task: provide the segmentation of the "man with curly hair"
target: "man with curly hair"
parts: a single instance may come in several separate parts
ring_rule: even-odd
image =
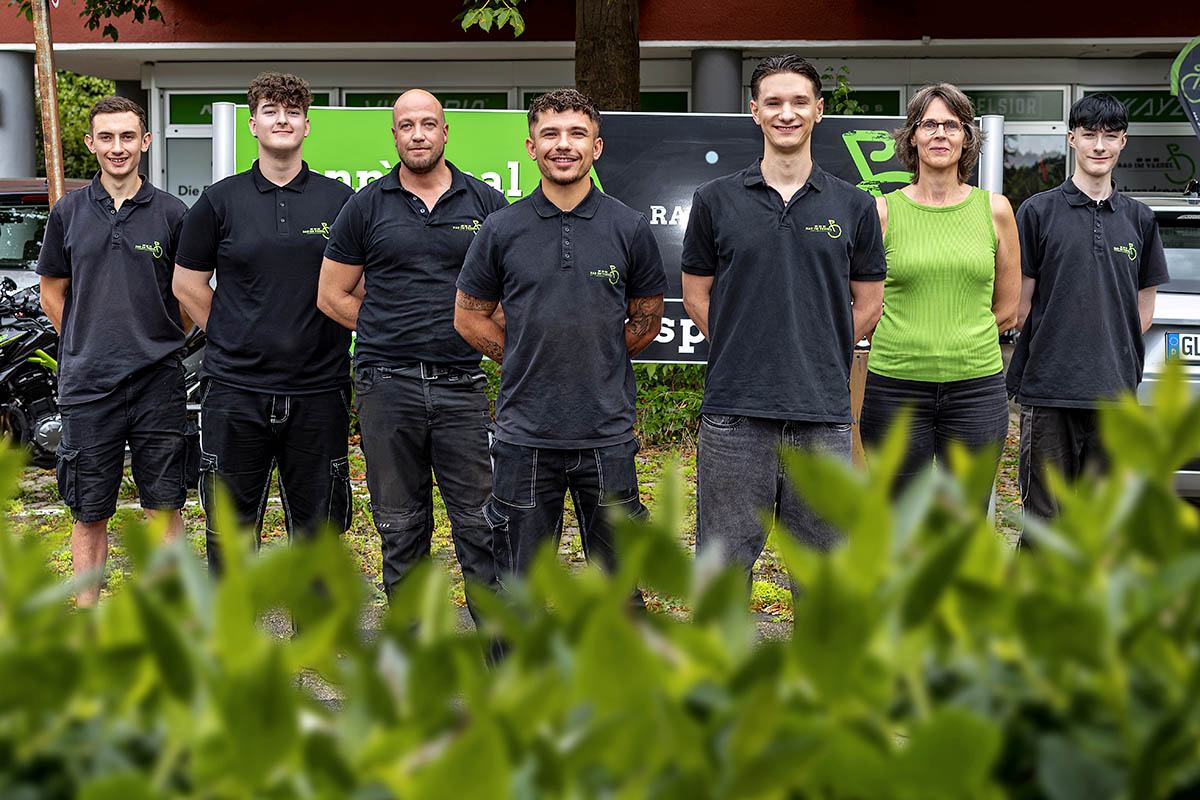
[[[258,158],[250,169],[208,187],[186,217],[176,258],[174,290],[185,309],[208,333],[201,388],[201,494],[207,517],[207,554],[211,571],[219,572],[222,564],[214,490],[217,479],[227,491],[241,526],[255,526],[257,545],[273,470],[277,467],[287,532],[309,537],[325,526],[347,530],[351,512],[347,450],[349,415],[349,333],[317,309],[318,280],[329,229],[352,192],[348,186],[310,171],[300,152],[309,128],[307,113],[312,97],[306,81],[294,75],[269,72],[260,74],[249,86],[250,131],[258,140]],[[215,292],[209,285],[215,270],[218,282]]]
[[[611,569],[616,562],[610,514],[642,515],[635,465],[635,382],[630,360],[659,334],[666,278],[658,248],[644,216],[601,192],[590,179],[591,163],[601,155],[600,114],[591,100],[574,90],[557,90],[536,98],[529,109],[527,151],[541,172],[540,186],[529,196],[488,216],[469,251],[457,284],[455,326],[465,340],[503,366],[497,407],[492,496],[483,511],[492,529],[497,568],[502,578],[527,571],[538,548],[560,531],[565,491],[572,493],[586,557]],[[505,328],[491,317],[499,302],[504,307]]]

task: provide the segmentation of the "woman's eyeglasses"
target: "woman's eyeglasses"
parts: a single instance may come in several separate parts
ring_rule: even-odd
[[[946,135],[955,135],[963,131],[963,125],[957,120],[936,121],[931,119],[926,119],[917,123],[917,128],[927,134],[932,135],[936,133],[939,127],[943,128]]]

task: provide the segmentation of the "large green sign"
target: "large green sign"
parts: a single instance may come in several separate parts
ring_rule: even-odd
[[[356,190],[387,173],[398,162],[391,132],[391,104],[386,108],[315,108],[310,110],[311,133],[304,145],[304,157],[313,169],[344,182]],[[522,112],[447,111],[446,116],[449,128],[446,156],[459,168],[490,184],[512,200],[528,194],[536,187],[540,178],[536,165],[525,152],[523,143],[527,135],[526,119]],[[239,105],[236,112],[237,124],[236,164],[238,171],[248,169],[257,155],[257,143],[248,130],[248,108]]]

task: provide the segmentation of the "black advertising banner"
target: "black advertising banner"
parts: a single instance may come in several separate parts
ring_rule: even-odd
[[[1200,36],[1190,41],[1183,49],[1173,63],[1170,74],[1171,93],[1176,95],[1196,135],[1200,138]]]
[[[703,362],[708,347],[682,307],[680,257],[694,190],[708,180],[741,170],[762,156],[763,135],[750,116],[661,113],[604,113],[601,130],[605,150],[594,168],[601,189],[646,215],[662,252],[669,282],[662,333],[638,360],[668,362]],[[446,110],[449,134],[445,155],[459,168],[490,184],[512,201],[529,194],[539,183],[540,173],[524,149],[528,128],[525,112]],[[390,108],[317,108],[309,109],[311,131],[303,147],[310,168],[358,189],[385,174],[396,162]],[[900,117],[828,116],[814,128],[812,150],[815,161],[826,171],[869,192],[890,191],[908,182],[909,176],[895,159],[891,131],[904,123]],[[249,133],[247,106],[237,106],[234,131],[236,170],[248,170],[257,153],[257,142]]]
[[[662,332],[637,360],[655,362],[695,362],[707,360],[707,344],[682,305],[680,265],[683,239],[694,191],[701,183],[743,169],[763,155],[763,135],[749,115],[722,115],[606,113],[602,125],[604,152],[594,167],[604,191],[645,214],[662,252],[669,283]],[[813,132],[812,157],[826,171],[873,194],[890,191],[909,182],[910,176],[895,158],[890,132],[904,123],[903,117],[842,117],[825,117]]]

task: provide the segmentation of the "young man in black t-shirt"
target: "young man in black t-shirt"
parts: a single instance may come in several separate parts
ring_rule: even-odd
[[[349,527],[351,509],[347,447],[349,416],[349,333],[317,309],[317,290],[322,258],[330,227],[352,192],[347,186],[309,170],[300,150],[310,125],[306,115],[312,96],[304,79],[288,74],[262,73],[249,87],[250,129],[258,140],[258,159],[248,171],[223,180],[206,189],[184,220],[173,285],[182,305],[208,333],[201,393],[201,493],[207,517],[207,552],[210,570],[222,567],[213,490],[217,476],[228,490],[240,523],[260,533],[272,471],[277,467],[288,535],[310,536],[326,524],[342,532]],[[215,270],[218,283],[215,294],[209,283]]]
[[[38,263],[42,306],[61,335],[59,347],[59,402],[64,430],[56,456],[59,492],[75,518],[70,542],[76,578],[105,566],[107,551],[107,521],[115,512],[127,442],[131,451],[133,475],[143,509],[168,514],[168,536],[184,530],[179,511],[185,501],[185,392],[179,351],[185,341],[178,307],[170,289],[176,243],[186,208],[180,200],[152,186],[137,170],[150,142],[144,109],[126,98],[110,97],[99,100],[91,110],[85,142],[101,167],[90,185],[64,196],[51,210]],[[77,606],[94,606],[101,588],[99,578],[77,590]]]
[[[1097,93],[1077,101],[1070,111],[1068,141],[1075,154],[1074,175],[1060,186],[1026,199],[1017,213],[1023,272],[1018,324],[1021,331],[1007,374],[1008,391],[1022,405],[1019,456],[1019,482],[1024,512],[1046,519],[1057,514],[1057,503],[1050,492],[1045,470],[1052,467],[1072,481],[1085,471],[1102,469],[1106,464],[1095,414],[1096,405],[1138,388],[1143,372],[1143,335],[1152,322],[1157,286],[1170,280],[1155,215],[1146,205],[1116,193],[1111,176],[1127,140],[1128,117],[1125,106],[1110,95]]]
[[[327,315],[355,333],[355,391],[373,520],[381,541],[384,590],[388,593],[430,550],[433,527],[432,478],[434,474],[450,519],[455,550],[467,588],[468,606],[475,615],[474,587],[494,587],[495,571],[491,532],[481,512],[492,484],[487,442],[491,413],[479,354],[453,329],[455,284],[466,253],[482,222],[493,212],[508,205],[501,192],[459,170],[443,157],[449,130],[441,104],[431,93],[413,88],[394,103],[392,130],[400,163],[390,173],[368,185],[348,202],[333,226],[322,269],[319,304]]]
[[[601,155],[600,116],[592,101],[574,90],[557,90],[536,98],[529,111],[528,155],[536,160],[542,176],[540,186],[529,196],[489,216],[468,252],[457,286],[455,326],[465,340],[503,366],[497,403],[492,496],[483,510],[491,527],[499,575],[525,574],[538,547],[558,532],[566,490],[572,492],[585,554],[610,569],[616,563],[608,512],[618,510],[632,516],[646,513],[639,499],[635,460],[635,383],[630,360],[659,334],[666,280],[661,258],[645,217],[595,188],[589,175],[593,160]],[[504,328],[491,317],[499,302],[504,310]]]
[[[695,194],[682,249],[683,301],[692,319],[710,341],[697,454],[697,547],[718,549],[725,560],[750,572],[767,539],[763,515],[776,517],[801,542],[823,550],[833,545],[837,535],[792,489],[780,453],[788,447],[827,451],[850,460],[852,436],[848,382],[853,346],[880,318],[886,264],[879,221],[871,196],[822,170],[811,157],[811,136],[823,113],[820,78],[813,65],[796,55],[771,57],[758,65],[751,78],[751,112],[764,137],[764,157],[742,171],[701,185]]]

